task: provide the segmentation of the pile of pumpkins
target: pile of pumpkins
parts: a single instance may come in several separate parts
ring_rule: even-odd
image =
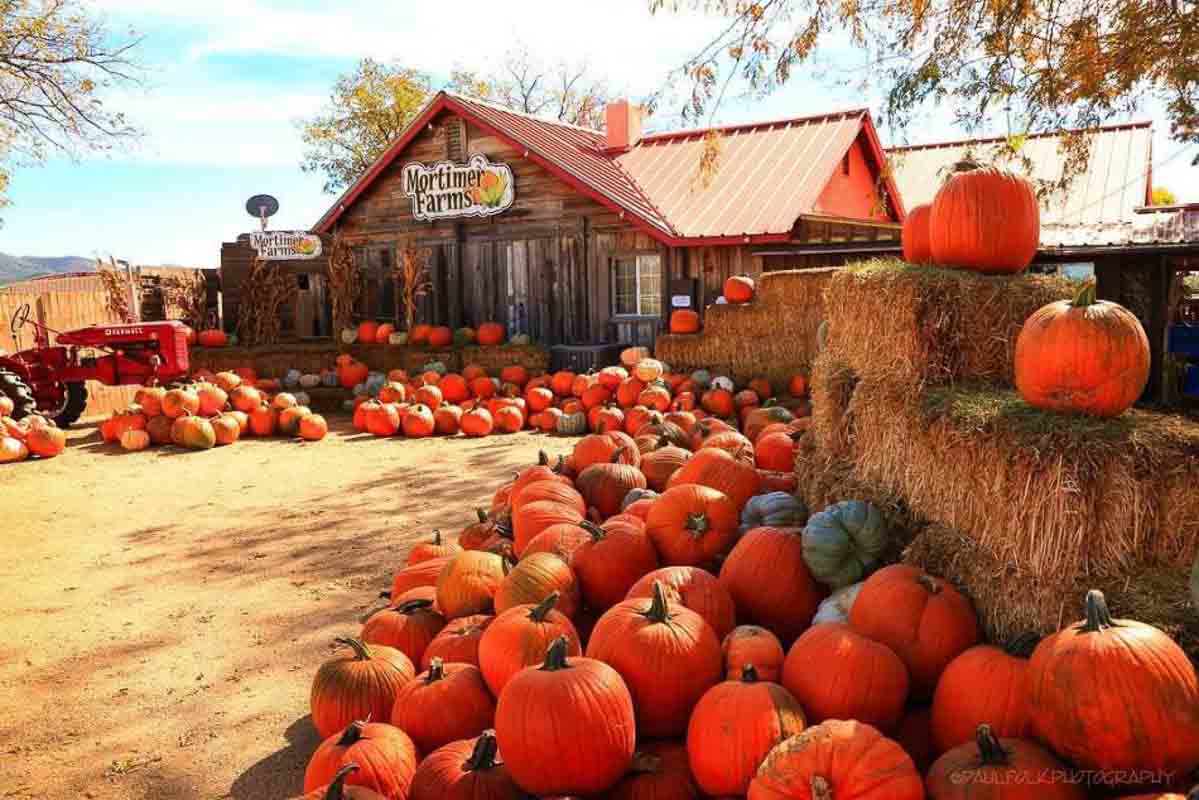
[[[697,422],[658,422],[655,441],[614,429],[585,436],[553,464],[545,454],[501,487],[452,542],[438,534],[414,547],[393,577],[388,606],[377,611],[320,666],[311,685],[311,720],[323,740],[306,767],[304,797],[409,800],[554,797],[655,798],[747,797],[751,800],[954,800],[979,797],[1083,800],[1093,793],[1180,799],[1199,764],[1199,683],[1193,663],[1164,632],[1136,621],[1112,618],[1100,591],[1084,597],[1084,618],[1039,641],[1034,635],[1003,643],[985,643],[972,602],[947,581],[911,565],[884,563],[891,541],[880,509],[859,501],[843,501],[812,515],[792,493],[765,489],[753,455],[756,445]]]
[[[765,378],[753,379],[739,389],[732,379],[701,369],[690,374],[672,373],[643,348],[630,348],[621,356],[625,364],[582,374],[564,371],[533,376],[521,365],[506,366],[496,378],[480,365],[467,365],[461,373],[448,373],[442,363],[430,363],[419,376],[395,369],[354,401],[354,428],[379,436],[403,435],[414,438],[461,433],[472,438],[529,429],[574,436],[597,431],[620,430],[637,437],[652,437],[662,424],[689,429],[698,422],[703,431],[741,433],[729,445],[750,444],[767,425],[795,423],[796,431],[769,430],[785,437],[769,439],[759,455],[761,468],[791,474],[795,441],[786,435],[796,434],[807,425],[795,419],[809,415],[807,376],[794,374],[777,398],[774,385]],[[338,363],[343,384],[366,379],[366,367],[344,354]]]
[[[409,331],[398,331],[393,324],[369,320],[361,322],[356,328],[342,329],[341,340],[344,344],[372,344],[423,347],[441,349],[457,346],[477,345],[482,346],[500,346],[508,340],[507,331],[502,324],[495,322],[484,322],[476,328],[462,327],[455,330],[445,326],[436,326],[425,324],[417,324]],[[531,342],[529,335],[519,334],[510,339],[512,345],[527,345]]]
[[[62,453],[66,446],[66,436],[64,431],[57,427],[53,421],[36,414],[30,415],[19,421],[10,417],[15,408],[12,399],[0,394],[0,464],[16,463],[24,461],[31,457],[46,459],[52,458]]]
[[[303,402],[306,396],[281,391],[273,395],[234,372],[222,372],[203,380],[174,388],[152,387],[138,389],[132,405],[113,414],[100,425],[102,441],[119,444],[125,450],[140,451],[156,445],[170,444],[190,450],[205,450],[234,443],[244,436],[266,436],[283,435],[309,441],[319,441],[327,435],[328,425],[324,417],[314,413]]]
[[[1015,388],[1030,406],[1049,411],[1105,417],[1122,415],[1141,397],[1149,378],[1151,363],[1149,340],[1137,316],[1117,303],[1097,300],[1094,281],[1082,286],[1073,300],[1050,303],[1033,313],[1020,331],[1014,353]],[[912,264],[929,264],[992,275],[1016,275],[1026,270],[1039,248],[1039,205],[1033,183],[1013,172],[963,161],[927,205],[917,205],[907,213],[901,233],[903,259]]]
[[[716,304],[726,304],[739,305],[748,303],[754,299],[756,286],[753,278],[747,275],[736,275],[728,278],[723,285],[723,295],[716,300]],[[669,318],[669,332],[673,334],[693,334],[700,332],[701,322],[699,314],[693,309],[674,309]]]

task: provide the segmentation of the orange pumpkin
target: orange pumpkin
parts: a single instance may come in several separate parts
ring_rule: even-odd
[[[888,646],[903,660],[909,671],[912,696],[917,699],[929,699],[943,671],[951,661],[979,640],[978,621],[970,601],[949,584],[909,565],[897,564],[882,568],[866,580],[851,609],[850,624],[858,633]]]
[[[665,564],[672,566],[701,566],[713,562],[717,556],[725,554],[733,544],[739,522],[739,512],[734,502],[725,494],[715,489],[697,484],[683,483],[670,488],[656,500],[646,519],[646,532]]]
[[[1060,301],[1043,306],[1026,321],[1017,339],[1014,359],[1016,388],[1024,400],[1035,407],[1053,411],[1081,413],[1105,417],[1121,415],[1140,397],[1148,380],[1151,360],[1148,339],[1137,317],[1119,304],[1096,300],[1094,283],[1087,283],[1072,302]]]
[[[64,431],[51,424],[30,425],[24,443],[30,454],[45,459],[53,458],[62,453],[66,447],[66,435]]]
[[[298,430],[300,438],[309,441],[320,441],[328,434],[328,423],[322,415],[314,414],[309,414],[302,417],[299,422]]]
[[[905,261],[912,264],[927,264],[933,261],[930,237],[931,204],[920,204],[908,210],[902,226],[901,233],[902,256]]]
[[[755,292],[755,283],[753,279],[745,275],[731,277],[726,280],[723,287],[723,293],[726,300],[732,304],[747,303],[753,299]]]
[[[715,416],[724,418],[732,416],[736,411],[734,395],[726,389],[717,388],[706,391],[701,398],[701,404],[704,409]]]
[[[629,409],[636,405],[641,392],[645,389],[645,383],[635,377],[629,377],[622,381],[618,386],[616,392],[616,398],[618,405],[625,409]]]
[[[517,564],[508,571],[496,591],[494,598],[494,607],[497,614],[519,605],[539,604],[551,595],[558,595],[557,608],[568,617],[574,616],[580,605],[579,583],[574,573],[563,558],[550,553],[525,553]]]
[[[506,337],[506,331],[503,325],[496,322],[484,322],[478,326],[476,336],[477,343],[482,346],[493,346],[502,344]]]
[[[429,754],[420,764],[413,779],[409,800],[523,800],[525,794],[516,785],[504,764],[497,760],[498,745],[493,731],[485,731],[479,737],[450,743]]]
[[[601,526],[590,522],[581,522],[580,526],[590,535],[590,539],[574,548],[570,557],[570,565],[579,581],[583,599],[588,607],[597,610],[607,609],[627,598],[629,591],[641,577],[656,569],[659,565],[657,552],[641,526],[623,524],[609,520]]]
[[[494,414],[495,426],[498,431],[502,433],[515,433],[521,430],[524,426],[524,416],[519,408],[511,405],[506,405],[497,409]]]
[[[495,617],[487,614],[478,614],[451,620],[446,625],[429,644],[422,657],[421,670],[428,670],[434,658],[439,658],[446,663],[466,663],[478,666],[478,653],[481,640],[483,636]]]
[[[971,741],[954,748],[937,759],[929,771],[926,783],[931,800],[974,800],[979,797],[978,787],[988,787],[986,796],[1000,800],[1021,800],[1025,798],[1040,800],[1086,800],[1089,796],[1083,784],[1069,776],[1069,768],[1038,744],[1018,738],[998,738],[987,724],[981,724]]]
[[[739,625],[727,634],[722,641],[722,655],[726,679],[732,679],[741,674],[744,667],[753,666],[762,680],[781,683],[785,658],[785,652],[779,639],[767,629],[756,625]]]
[[[715,575],[701,568],[689,566],[662,567],[646,574],[632,586],[627,595],[627,599],[653,597],[653,583],[659,582],[672,605],[681,605],[697,613],[708,623],[719,638],[723,638],[733,630],[736,623],[734,601]]]
[[[710,796],[743,795],[767,754],[780,742],[801,732],[806,724],[803,710],[792,693],[779,684],[760,679],[754,665],[746,664],[738,674],[709,689],[697,703],[690,717],[687,732],[687,749],[692,772],[699,787]]]
[[[387,800],[382,795],[368,788],[360,786],[346,786],[345,782],[349,776],[361,769],[357,763],[349,763],[337,770],[329,785],[319,786],[311,791],[304,794],[297,800]]]
[[[411,328],[409,335],[409,343],[413,345],[421,345],[429,343],[429,338],[432,326],[425,324],[418,324]]]
[[[390,323],[382,323],[376,330],[373,342],[379,344],[389,344],[390,337],[395,331],[395,326]]]
[[[489,435],[492,431],[494,424],[492,416],[485,408],[477,407],[463,414],[460,423],[461,430],[467,437],[481,437]]]
[[[356,720],[368,719],[389,722],[397,691],[415,676],[414,667],[406,655],[390,647],[366,644],[359,639],[340,638],[335,641],[345,647],[321,665],[313,681],[310,699],[312,723],[323,737],[331,736]]]
[[[788,393],[794,397],[802,397],[807,395],[809,387],[808,377],[801,373],[796,373],[790,379],[788,385]]]
[[[773,471],[785,472],[795,469],[795,457],[798,441],[802,434],[795,432],[786,433],[779,432],[759,437],[755,444],[755,459],[758,468]]]
[[[392,598],[394,604],[373,614],[364,624],[359,638],[368,644],[388,646],[405,654],[414,665],[420,663],[425,650],[446,624],[444,617],[433,608],[434,602],[428,599],[415,599],[396,602],[397,598]]]
[[[760,479],[753,462],[752,450],[742,449],[736,457],[721,448],[702,448],[669,478],[668,484],[671,488],[687,484],[693,484],[715,489],[728,497],[738,513],[760,489]]]
[[[377,322],[367,320],[359,324],[357,331],[357,341],[360,343],[375,343],[379,325]]]
[[[996,737],[1026,739],[1030,732],[1030,710],[1028,702],[1028,658],[1037,642],[1037,637],[1032,634],[1016,638],[1006,649],[986,644],[972,646],[949,663],[937,684],[931,709],[931,728],[936,751],[942,753],[973,740],[979,724],[987,723]]]
[[[397,691],[391,715],[392,724],[409,734],[420,752],[428,753],[451,742],[474,737],[493,726],[495,711],[495,703],[478,667],[472,664],[443,662],[440,658],[433,658],[428,669],[408,682]]]
[[[748,531],[735,545],[720,569],[720,580],[735,601],[739,621],[758,624],[774,632],[784,644],[791,644],[809,626],[825,592],[812,576],[803,557],[801,528],[759,527]]]
[[[373,791],[390,800],[407,797],[417,768],[418,756],[415,745],[406,733],[391,725],[374,722],[356,721],[326,738],[316,750],[309,762],[304,774],[304,792],[315,792],[320,788],[331,784],[351,765],[358,767],[342,779],[353,787],[348,787],[344,800],[368,800],[369,796],[360,793],[350,794],[362,787]]]
[[[228,337],[223,331],[215,329],[208,329],[200,332],[197,336],[197,343],[202,347],[225,347],[228,343]]]
[[[649,737],[670,737],[684,733],[693,708],[706,691],[720,681],[722,668],[719,642],[711,628],[699,615],[684,607],[670,605],[660,584],[655,584],[653,598],[622,601],[606,611],[595,624],[586,648],[587,657],[607,663],[620,674],[632,695],[637,716],[636,729],[639,735]]]
[[[428,342],[430,347],[439,349],[448,347],[452,344],[453,338],[453,332],[449,327],[443,326],[438,326],[433,328],[429,331]]]
[[[683,744],[671,741],[642,742],[635,754],[629,772],[605,797],[609,800],[699,800],[703,797],[692,775],[686,748]]]
[[[437,580],[437,606],[448,619],[491,612],[495,594],[505,575],[504,559],[492,553],[477,550],[458,553],[449,559]]]
[[[671,334],[690,334],[697,333],[700,328],[700,318],[698,313],[690,309],[677,309],[671,313],[669,320],[669,329]]]
[[[428,406],[419,403],[409,407],[402,420],[402,426],[404,435],[410,438],[422,438],[430,436],[435,432],[436,428],[433,412]]]
[[[526,667],[540,664],[548,647],[559,637],[567,637],[567,656],[578,656],[582,654],[579,637],[568,615],[557,608],[559,596],[555,591],[538,603],[513,606],[499,614],[483,634],[478,647],[479,666],[488,685],[494,695],[499,697],[502,690],[515,674]]]
[[[994,168],[968,168],[953,175],[935,195],[929,214],[929,241],[932,259],[936,264],[990,274],[1012,274],[1022,272],[1031,262],[1039,245],[1039,206],[1033,186],[1028,180],[1011,172]]]

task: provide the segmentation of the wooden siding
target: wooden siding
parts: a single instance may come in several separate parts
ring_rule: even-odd
[[[286,305],[282,310],[282,336],[287,340],[330,335],[328,299],[324,290],[324,276],[327,272],[327,256],[316,259],[280,261],[283,269],[297,276],[308,275],[308,289],[297,293],[295,302]],[[242,291],[254,263],[255,252],[243,236],[238,241],[222,243],[221,253],[220,284],[224,331],[234,333],[237,327]],[[332,245],[332,239],[324,236],[322,243],[326,256]]]

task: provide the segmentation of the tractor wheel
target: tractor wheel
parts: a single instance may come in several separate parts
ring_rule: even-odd
[[[61,412],[55,418],[55,423],[61,428],[65,429],[78,420],[85,411],[88,400],[88,392],[85,382],[72,382],[65,385],[66,401]]]
[[[30,388],[17,374],[7,370],[0,370],[0,395],[4,395],[11,399],[14,405],[12,418],[18,421],[35,412],[36,408],[36,402]]]

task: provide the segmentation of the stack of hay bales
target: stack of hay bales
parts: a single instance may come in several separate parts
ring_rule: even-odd
[[[887,262],[872,262],[837,273],[826,291],[827,344],[814,365],[812,434],[797,457],[797,474],[807,493],[833,499],[852,496],[888,501],[907,549],[905,559],[955,582],[972,597],[991,637],[1000,640],[1029,628],[1044,633],[1080,616],[1082,595],[1091,587],[1105,589],[1116,612],[1164,627],[1193,651],[1199,646],[1199,621],[1186,602],[1186,574],[1199,546],[1199,425],[1177,417],[1136,410],[1113,420],[1051,414],[1028,407],[1011,389],[1014,342],[1025,319],[1041,305],[1073,295],[1073,285],[1062,279],[1038,276],[994,277]],[[805,497],[816,508],[823,497]]]
[[[811,269],[765,273],[756,278],[755,297],[750,303],[710,305],[704,311],[703,330],[697,334],[667,334],[657,337],[654,350],[655,357],[667,363],[674,371],[687,372],[703,369],[730,376],[740,384],[761,376],[768,377],[778,390],[797,372],[808,372],[817,353],[817,332],[822,320],[823,292],[837,269]]]

